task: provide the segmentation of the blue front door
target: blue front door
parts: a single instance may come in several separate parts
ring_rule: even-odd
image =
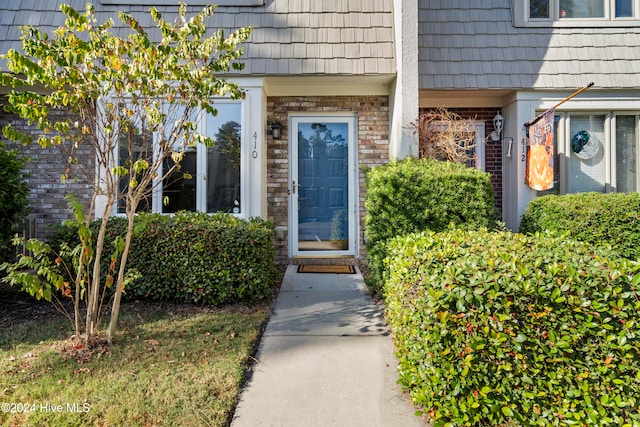
[[[302,116],[292,118],[292,153],[294,161],[291,168],[292,176],[291,186],[293,246],[293,255],[353,254],[355,246],[355,232],[354,161],[355,145],[353,116]]]

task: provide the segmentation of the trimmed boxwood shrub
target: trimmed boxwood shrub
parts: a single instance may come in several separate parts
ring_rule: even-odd
[[[425,230],[439,231],[444,230],[452,224],[458,227],[472,229],[483,227],[491,228],[495,220],[494,193],[489,174],[458,163],[437,161],[432,159],[422,159],[408,158],[372,168],[366,175],[367,190],[365,199],[367,259],[371,275],[367,282],[376,292],[382,280],[382,261],[386,255],[385,243],[395,236]]]
[[[388,316],[393,332],[399,360],[400,383],[409,390],[415,404],[432,417],[435,426],[476,425],[601,425],[640,426],[640,281],[640,264],[622,258],[614,259],[610,251],[548,233],[532,236],[499,232],[452,230],[444,233],[425,232],[396,238],[389,246],[390,257],[386,261],[388,278],[384,290]]]
[[[216,305],[245,300],[260,300],[269,294],[277,273],[274,262],[275,247],[273,243],[273,227],[271,223],[258,219],[244,220],[229,214],[210,214],[190,212],[180,212],[172,216],[156,214],[139,214],[136,219],[134,236],[128,262],[127,270],[137,276],[125,289],[125,299],[145,298],[183,302],[192,302]],[[108,223],[107,242],[114,241],[116,236],[125,236],[127,219],[113,216]],[[111,248],[105,247],[103,272],[107,272]],[[59,232],[57,236],[73,236],[71,244],[77,243],[75,235],[68,230]],[[97,232],[99,222],[94,222],[93,227]]]
[[[572,238],[600,246],[610,246],[621,255],[630,259],[640,259],[640,194],[636,193],[582,193],[558,196],[553,195],[541,197],[534,200],[529,204],[521,219],[520,231],[524,233],[532,233],[548,230],[568,233]]]

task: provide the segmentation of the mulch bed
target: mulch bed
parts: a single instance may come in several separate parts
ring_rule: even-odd
[[[26,321],[40,321],[45,322],[53,317],[59,317],[63,316],[54,306],[53,304],[44,300],[39,301],[22,290],[18,287],[12,287],[5,283],[0,282],[0,329],[10,327],[13,325],[22,323]]]
[[[39,323],[49,321],[50,319],[64,316],[52,303],[44,300],[39,301],[16,286],[11,286],[0,281],[0,329],[7,328],[28,321]],[[245,304],[241,304],[215,308],[186,304],[178,304],[165,302],[147,301],[135,301],[131,302],[123,302],[123,304],[133,304],[144,306],[150,310],[167,309],[174,313],[194,313],[202,311],[229,311],[251,312],[251,308]],[[276,296],[287,266],[278,266],[279,273],[274,286],[272,296],[258,305],[271,303]],[[64,301],[68,313],[73,313],[73,308],[70,301]]]

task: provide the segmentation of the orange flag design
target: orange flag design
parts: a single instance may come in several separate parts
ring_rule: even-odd
[[[543,191],[553,188],[554,180],[554,109],[550,109],[540,115],[538,120],[526,126],[527,149],[525,179],[525,183],[532,188],[539,191]]]

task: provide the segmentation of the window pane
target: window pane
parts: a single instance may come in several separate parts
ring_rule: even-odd
[[[153,138],[152,133],[148,129],[143,132],[141,124],[130,123],[130,127],[125,129],[125,125],[119,132],[118,147],[118,164],[128,170],[129,174],[120,179],[118,187],[119,194],[123,195],[126,191],[134,172],[131,165],[140,159],[151,159],[153,154],[152,142]],[[147,187],[147,194],[139,203],[136,212],[150,212],[152,208],[151,183]],[[118,201],[117,212],[122,214],[126,213],[125,201],[121,197]]]
[[[162,166],[164,175],[162,191],[162,212],[167,213],[174,213],[181,210],[196,211],[196,185],[197,163],[197,153],[194,147],[188,151],[184,152],[184,156],[177,167],[167,174],[175,164],[172,159],[165,159]]]
[[[605,134],[604,129],[605,115],[576,116],[572,115],[570,119],[570,152],[569,193],[588,192],[605,192],[606,162],[604,148]]]
[[[616,123],[616,192],[634,192],[638,190],[637,183],[637,148],[636,121],[635,116],[617,116]]]
[[[531,19],[549,18],[549,0],[530,0],[530,8],[529,15]]]
[[[207,125],[207,134],[215,139],[215,147],[207,149],[206,161],[207,165],[206,187],[207,207],[207,212],[219,212],[240,213],[240,174],[241,130],[241,105],[236,103],[219,103],[215,105],[218,112],[217,116],[208,116]]]
[[[191,117],[185,117],[185,107],[178,104],[164,104],[164,111],[167,116],[166,122],[168,126],[165,130],[167,139],[172,146],[170,149],[175,153],[182,153],[182,157],[177,166],[170,156],[164,159],[162,166],[162,205],[161,212],[166,213],[173,213],[183,210],[196,211],[196,176],[198,172],[197,167],[197,152],[196,147],[187,147],[182,137],[172,137],[172,133],[177,131],[182,136],[184,129],[176,129],[169,124],[181,124],[188,122],[197,122],[197,116],[195,111]]]
[[[303,251],[323,251],[344,250],[349,248],[349,217],[348,213],[349,191],[349,122],[331,120],[317,122],[299,120],[293,130],[297,137],[298,193],[297,219],[298,235],[298,250]]]
[[[633,17],[632,0],[616,0],[615,4],[616,12],[616,17]]]
[[[560,9],[559,14],[560,18],[601,18],[605,16],[605,0],[559,0]]]

